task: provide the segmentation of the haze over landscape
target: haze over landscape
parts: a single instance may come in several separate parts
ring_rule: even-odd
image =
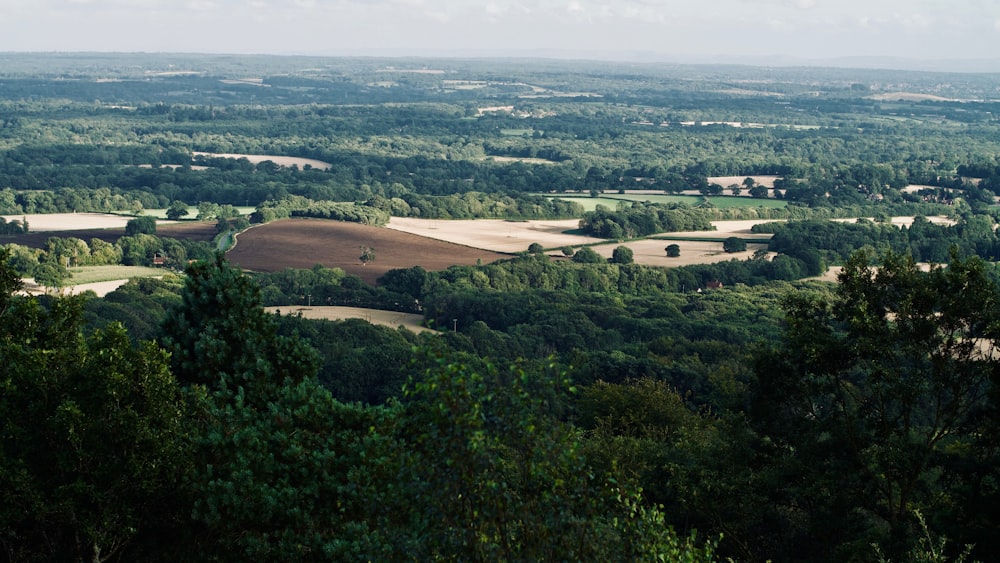
[[[247,54],[509,56],[691,62],[731,62],[761,64],[807,64],[988,71],[1000,70],[994,55],[1000,45],[1000,3],[974,1],[750,0],[716,0],[709,2],[658,0],[571,0],[526,2],[513,0],[375,0],[371,1],[271,0],[190,0],[185,2],[100,0],[0,1],[0,51],[205,52]]]

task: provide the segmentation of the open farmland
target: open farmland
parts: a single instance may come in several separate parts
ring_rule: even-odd
[[[579,219],[557,220],[508,221],[488,219],[468,220],[442,220],[393,217],[386,227],[391,229],[471,247],[507,253],[514,253],[524,251],[533,243],[537,243],[546,248],[556,248],[564,246],[579,246],[607,242],[603,239],[582,235],[565,233],[578,228]]]
[[[195,156],[238,159],[244,158],[253,164],[258,164],[266,161],[270,161],[279,166],[287,167],[296,166],[303,168],[307,165],[313,168],[326,170],[332,167],[330,163],[314,159],[298,157],[270,155],[227,153],[211,153],[194,151],[192,154]]]
[[[115,227],[95,227],[93,223],[75,223],[65,223],[65,229],[56,231],[36,231],[30,215],[29,217],[29,232],[24,234],[8,235],[0,235],[0,245],[7,244],[18,244],[26,247],[45,249],[48,238],[53,236],[78,238],[87,242],[95,238],[111,243],[115,242],[124,235],[124,225]],[[216,223],[211,222],[169,222],[157,224],[157,236],[198,241],[212,241],[216,234]]]
[[[767,244],[749,243],[745,252],[726,253],[723,249],[723,242],[716,240],[674,240],[644,239],[619,243],[614,243],[591,247],[595,252],[606,258],[611,258],[615,247],[624,246],[629,248],[633,251],[635,263],[649,266],[668,267],[688,266],[698,264],[708,264],[732,260],[745,260],[751,258],[756,250],[767,250]],[[665,248],[671,244],[677,244],[680,248],[680,257],[667,257]],[[760,234],[754,236],[760,239]],[[717,236],[720,234],[712,232]]]
[[[48,214],[6,215],[2,217],[9,222],[14,220],[19,221],[23,219],[27,220],[29,227],[29,232],[45,232],[93,229],[123,228],[134,217],[122,215],[95,213],[54,213]]]
[[[359,319],[364,320],[372,324],[394,328],[402,326],[413,332],[433,331],[423,325],[423,315],[375,309],[339,306],[310,306],[306,307],[286,306],[265,307],[265,311],[272,313],[279,313],[285,315],[297,315],[307,319],[343,320],[348,319]]]
[[[371,285],[382,275],[391,269],[406,268],[418,265],[428,270],[440,270],[456,264],[489,263],[505,257],[504,254],[415,235],[392,229],[368,226],[359,224],[318,219],[285,219],[252,228],[239,235],[237,245],[226,254],[230,261],[246,270],[271,272],[289,268],[310,268],[317,264],[344,269],[347,273],[356,275]],[[376,259],[364,266],[359,258],[364,246],[374,249]]]

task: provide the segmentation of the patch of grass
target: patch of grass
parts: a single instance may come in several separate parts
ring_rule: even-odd
[[[69,268],[73,278],[68,282],[74,285],[143,277],[156,277],[164,275],[166,270],[159,268],[137,266],[109,265],[107,266],[89,266]]]
[[[787,206],[787,201],[774,199],[761,199],[745,197],[727,196],[711,196],[707,199],[714,207],[721,208],[754,207],[781,208]],[[602,197],[615,200],[636,201],[648,201],[654,203],[686,203],[692,206],[696,206],[702,202],[704,198],[700,196],[670,195],[664,194],[606,194]]]
[[[713,196],[708,199],[712,205],[718,208],[751,207],[782,208],[787,207],[787,202],[783,200],[771,199],[761,199],[744,197],[726,196]]]

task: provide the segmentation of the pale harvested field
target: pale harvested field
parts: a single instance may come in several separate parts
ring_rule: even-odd
[[[396,328],[402,326],[413,332],[431,331],[427,327],[421,326],[423,319],[422,315],[374,309],[333,306],[313,306],[309,307],[291,306],[277,307],[266,307],[265,311],[273,313],[279,311],[283,315],[300,315],[305,318],[310,319],[342,320],[351,318],[364,320],[373,324]]]
[[[865,98],[883,101],[942,101],[952,102],[960,100],[928,94],[905,92],[887,92],[868,96]]]
[[[237,159],[244,158],[254,164],[266,161],[270,161],[280,166],[291,167],[289,166],[296,165],[301,169],[307,164],[314,168],[326,170],[332,167],[330,163],[318,160],[305,158],[284,156],[268,155],[237,154],[235,153],[219,153],[193,152],[192,155],[202,155],[212,157]]]
[[[387,227],[409,233],[472,247],[502,252],[514,252],[525,251],[531,243],[537,242],[547,249],[557,249],[563,246],[591,245],[601,256],[610,257],[615,247],[623,245],[633,249],[635,263],[667,267],[748,258],[759,248],[767,247],[762,244],[748,244],[748,252],[729,254],[722,252],[722,242],[704,241],[670,241],[654,239],[617,243],[593,237],[566,234],[561,231],[578,228],[578,220],[547,220],[516,222],[497,220],[435,220],[393,217]],[[750,230],[753,225],[763,221],[757,220],[713,222],[717,230],[668,233],[672,237],[714,239],[736,236],[759,238],[769,238],[769,234],[753,234]],[[681,256],[677,258],[666,258],[665,247],[673,242],[681,246]],[[562,256],[561,252],[549,250],[551,256]]]
[[[775,180],[781,178],[781,176],[771,175],[752,175],[750,176],[730,176],[708,177],[707,180],[710,184],[714,183],[722,186],[728,189],[730,185],[735,184],[742,186],[745,178],[749,177],[753,178],[756,184],[762,185],[773,190]]]
[[[898,227],[903,226],[910,226],[913,222],[915,218],[914,216],[895,216],[890,218],[890,223]],[[945,225],[954,225],[956,220],[943,216],[929,216],[925,218],[931,223]],[[831,219],[832,221],[841,222],[856,222],[858,218],[842,218],[838,219]],[[866,218],[870,220],[874,218]]]
[[[578,246],[605,242],[604,239],[580,235],[566,234],[562,231],[577,229],[580,221],[576,219],[562,220],[510,221],[489,219],[467,220],[442,220],[392,217],[387,227],[395,230],[463,245],[497,252],[514,253],[526,250],[533,243],[538,243],[547,248],[556,248],[564,246]]]
[[[733,260],[745,260],[751,258],[756,250],[768,248],[766,244],[748,243],[746,252],[728,253],[724,252],[722,242],[708,241],[680,241],[647,239],[644,240],[614,243],[590,247],[596,252],[606,258],[610,258],[615,248],[619,246],[625,246],[632,249],[635,263],[648,266],[667,267],[675,267],[699,264],[708,264]],[[667,257],[665,249],[669,244],[677,244],[680,248],[680,257]]]
[[[54,291],[62,295],[74,295],[81,294],[87,291],[93,291],[99,297],[103,297],[117,289],[129,281],[128,279],[115,280],[76,285],[64,287],[61,291]],[[35,283],[34,279],[30,278],[23,278],[25,292],[32,295],[42,294],[46,292],[46,288]]]
[[[129,220],[135,217],[108,214],[90,213],[56,213],[49,214],[7,215],[3,216],[6,221],[27,219],[29,226],[29,232],[45,232],[113,228],[124,228]]]

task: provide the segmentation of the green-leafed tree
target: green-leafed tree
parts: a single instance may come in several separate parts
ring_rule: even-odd
[[[1000,292],[980,259],[957,260],[924,273],[911,259],[894,254],[884,255],[878,268],[870,265],[871,255],[858,252],[845,265],[833,303],[803,295],[788,300],[786,336],[778,348],[759,360],[752,413],[756,428],[773,447],[774,471],[783,475],[781,482],[800,484],[775,495],[788,503],[786,516],[794,517],[798,549],[781,557],[843,560],[870,554],[870,545],[877,542],[889,557],[899,557],[913,546],[920,533],[912,511],[921,510],[936,535],[945,521],[953,521],[946,534],[961,544],[978,542],[996,532],[995,526],[983,527],[982,491],[954,485],[996,477],[986,461],[995,457],[984,443],[984,415],[989,412],[988,397],[1000,374],[995,348],[1000,326]],[[952,512],[959,506],[980,506],[978,514],[966,510],[960,517]],[[955,517],[965,520],[965,525],[955,525]]]
[[[0,559],[15,561],[107,561],[113,559],[170,559],[178,523],[187,516],[177,510],[179,483],[187,460],[182,427],[183,405],[167,364],[166,353],[149,342],[135,347],[119,324],[84,337],[81,330],[83,297],[57,298],[44,309],[34,298],[5,296],[0,317],[0,429]],[[0,263],[0,281],[9,279]]]
[[[175,373],[197,399],[192,425],[195,436],[195,465],[189,476],[189,492],[195,500],[192,514],[204,531],[196,540],[198,557],[231,560],[386,560],[378,531],[368,525],[370,511],[378,508],[379,488],[371,484],[392,465],[379,466],[389,448],[381,432],[383,411],[339,404],[316,382],[317,358],[314,351],[297,338],[276,335],[276,320],[261,308],[259,285],[219,256],[213,261],[191,265],[179,305],[168,314],[163,326],[163,342],[171,354]]]
[[[285,384],[293,384],[315,376],[317,361],[314,351],[297,338],[277,336],[275,319],[263,311],[259,285],[237,268],[230,266],[219,253],[214,260],[194,263],[187,270],[187,277],[180,304],[170,312],[164,322],[162,342],[171,355],[172,370],[180,383],[204,385],[211,391],[224,389],[234,394],[241,386],[246,393],[257,392],[267,393]]]
[[[606,262],[604,258],[590,247],[581,247],[572,257],[573,262],[580,263],[601,263]]]
[[[148,234],[152,235],[156,233],[156,220],[154,217],[143,215],[130,220],[126,223],[125,234],[129,236],[140,234]]]
[[[403,454],[403,481],[397,485],[402,505],[394,507],[383,529],[393,529],[393,522],[401,523],[400,537],[407,538],[396,557],[424,560],[509,561],[515,560],[666,561],[711,561],[712,546],[701,546],[691,537],[682,540],[665,524],[660,510],[643,505],[637,490],[590,467],[582,454],[579,431],[558,419],[559,406],[571,388],[563,375],[542,368],[502,370],[488,366],[484,370],[443,362],[406,388],[403,412],[398,426]]]
[[[189,215],[188,205],[184,202],[179,200],[174,200],[166,210],[166,217],[170,220],[178,220]]]
[[[624,246],[618,246],[613,251],[610,261],[611,263],[620,264],[631,264],[634,260],[634,254],[631,248]]]
[[[739,237],[728,237],[723,242],[723,250],[728,253],[744,252],[747,247],[745,240]]]

